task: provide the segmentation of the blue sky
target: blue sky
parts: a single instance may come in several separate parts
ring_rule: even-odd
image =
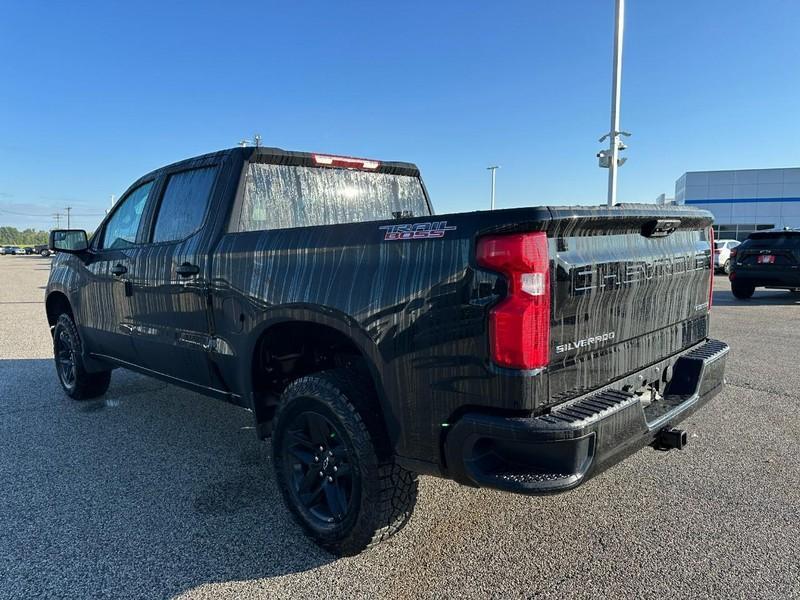
[[[420,166],[438,213],[483,209],[489,202],[489,164],[498,164],[498,207],[571,203],[596,204],[605,201],[607,172],[596,167],[597,138],[608,130],[613,0],[497,2],[262,2],[5,3],[0,31],[0,225],[51,227],[54,221],[46,215],[74,206],[74,225],[93,229],[112,194],[119,194],[141,174],[169,162],[236,144],[239,139],[260,133],[266,145],[414,162]],[[675,179],[687,170],[800,166],[800,1],[678,1],[628,0],[621,127],[632,132],[627,164],[621,170],[620,201],[652,201],[661,192],[673,193]]]

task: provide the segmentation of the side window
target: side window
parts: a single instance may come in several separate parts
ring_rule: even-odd
[[[181,240],[195,232],[200,228],[204,220],[217,170],[213,167],[195,169],[174,174],[169,177],[158,211],[152,243]]]
[[[138,187],[125,198],[117,208],[105,226],[101,245],[101,249],[116,249],[129,247],[135,244],[138,229],[146,203],[153,185],[152,181]]]

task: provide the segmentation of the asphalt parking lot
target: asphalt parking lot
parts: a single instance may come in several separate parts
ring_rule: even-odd
[[[751,302],[735,302],[723,277],[716,278],[712,334],[732,345],[725,392],[683,424],[691,438],[686,450],[663,453],[647,448],[571,493],[553,497],[529,498],[466,488],[434,478],[422,477],[419,503],[410,524],[393,540],[361,556],[337,560],[308,541],[290,519],[272,477],[268,446],[256,440],[248,412],[145,377],[116,370],[106,398],[79,404],[63,396],[55,376],[43,301],[50,259],[0,256],[0,598],[151,598],[404,597],[647,598],[672,597],[800,598],[800,298],[781,291],[758,291]]]

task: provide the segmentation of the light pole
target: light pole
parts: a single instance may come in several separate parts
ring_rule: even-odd
[[[262,139],[260,134],[254,134],[253,140],[242,139],[238,144],[238,146],[243,147],[254,146],[257,148],[261,146]]]
[[[72,207],[66,207],[66,211],[67,225],[67,229],[70,229],[71,222],[70,221],[70,213],[72,209]]]
[[[491,210],[495,210],[496,185],[496,170],[501,167],[496,165],[494,166],[490,166],[486,169],[491,171]]]
[[[615,27],[612,76],[611,116],[611,129],[607,134],[600,138],[601,142],[609,138],[609,150],[603,150],[597,155],[600,160],[600,166],[609,168],[608,189],[607,201],[609,207],[616,205],[618,169],[627,159],[618,157],[620,150],[624,150],[627,146],[620,140],[620,135],[629,136],[628,132],[620,131],[620,110],[622,59],[624,31],[625,0],[615,0]]]

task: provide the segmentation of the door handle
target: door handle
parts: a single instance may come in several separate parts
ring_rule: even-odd
[[[182,277],[188,277],[193,275],[197,275],[200,271],[200,268],[196,265],[185,262],[176,268],[176,273]]]
[[[112,266],[111,273],[115,276],[121,276],[125,274],[128,270],[125,266],[121,264],[118,264],[113,267]]]

